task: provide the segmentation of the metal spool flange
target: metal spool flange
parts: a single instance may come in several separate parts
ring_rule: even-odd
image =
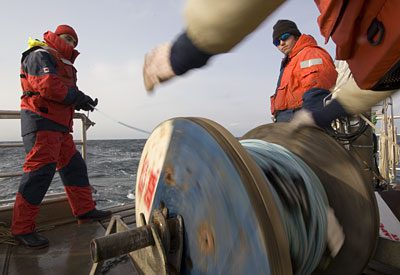
[[[283,225],[277,208],[262,172],[240,144],[229,132],[216,123],[206,119],[196,118],[176,118],[164,122],[155,129],[147,141],[142,153],[136,185],[136,220],[140,222],[139,215],[143,213],[147,221],[153,209],[164,207],[168,208],[170,216],[178,214],[182,216],[185,228],[182,273],[203,274],[291,274],[291,265],[287,238],[284,233]]]
[[[281,145],[304,160],[319,178],[324,186],[330,204],[343,228],[345,235],[344,245],[338,254],[322,274],[339,274],[344,275],[361,274],[363,270],[373,255],[378,240],[379,216],[376,201],[371,185],[364,176],[358,162],[339,144],[321,130],[312,127],[293,129],[288,123],[274,123],[260,126],[246,133],[241,139],[257,139]]]

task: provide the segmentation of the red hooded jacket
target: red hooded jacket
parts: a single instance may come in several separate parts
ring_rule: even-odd
[[[55,125],[56,129],[64,128],[68,131],[72,131],[74,108],[75,104],[82,98],[83,93],[79,91],[76,85],[76,69],[72,65],[79,53],[54,33],[49,31],[44,34],[44,39],[49,47],[35,47],[30,49],[23,54],[21,65],[21,84],[24,94],[21,99],[22,119],[22,131],[23,135],[30,132],[38,130],[53,130],[51,124]]]

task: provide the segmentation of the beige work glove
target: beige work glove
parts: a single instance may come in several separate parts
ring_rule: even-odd
[[[302,109],[297,112],[294,115],[293,119],[289,122],[291,127],[294,129],[300,128],[306,126],[316,126],[315,122],[311,114],[311,112],[305,109]]]
[[[172,44],[169,42],[160,45],[153,49],[145,55],[145,59],[143,69],[143,77],[145,88],[148,92],[152,92],[155,86],[160,83],[168,80],[175,76],[175,74],[172,69],[170,61],[170,56]]]
[[[343,229],[335,215],[333,208],[329,207],[327,209],[327,245],[329,249],[330,253],[333,258],[338,254],[341,248],[344,244],[345,236]]]

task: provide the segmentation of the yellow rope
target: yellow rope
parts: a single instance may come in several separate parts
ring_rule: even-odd
[[[10,229],[8,228],[4,222],[0,222],[0,244],[16,245],[18,244],[12,235]]]

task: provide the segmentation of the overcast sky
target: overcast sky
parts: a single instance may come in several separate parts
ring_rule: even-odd
[[[221,124],[237,137],[260,125],[270,122],[269,98],[274,92],[282,55],[272,44],[271,33],[272,27],[278,19],[290,19],[297,22],[299,29],[304,33],[312,34],[322,46],[323,42],[317,24],[318,12],[313,0],[289,0],[276,11],[253,33],[230,53],[216,57],[209,62],[209,66],[178,78],[156,89],[155,94],[149,97],[146,93],[142,81],[142,66],[145,53],[158,44],[173,39],[184,27],[182,12],[185,0],[70,0],[12,1],[0,0],[0,19],[2,44],[0,54],[0,65],[1,93],[0,110],[18,110],[20,97],[19,70],[21,53],[27,48],[28,37],[42,39],[42,34],[48,30],[54,31],[58,24],[69,24],[75,28],[79,37],[79,44],[77,48],[81,53],[75,63],[78,73],[78,87],[87,94],[99,99],[98,108],[107,115],[124,123],[149,131],[165,120],[175,117],[193,116],[209,118]],[[89,117],[97,124],[88,131],[88,139],[123,139],[146,138],[147,135],[129,129],[95,111]],[[1,125],[0,140],[20,140],[19,121],[0,121]],[[330,42],[325,48],[333,55],[335,50]]]

